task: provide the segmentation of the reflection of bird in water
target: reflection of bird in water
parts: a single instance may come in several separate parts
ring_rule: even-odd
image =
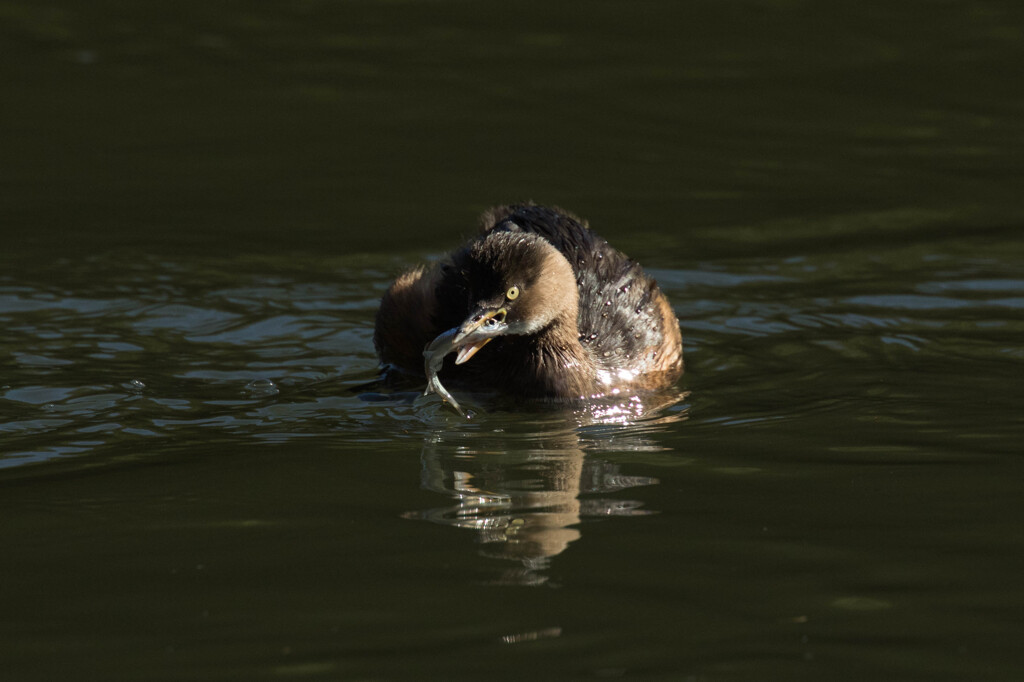
[[[377,317],[374,342],[384,365],[423,375],[425,347],[444,333],[446,345],[437,354],[458,353],[439,372],[444,379],[482,390],[498,390],[517,397],[574,399],[616,395],[623,391],[661,389],[671,385],[683,371],[681,336],[677,318],[656,283],[636,264],[595,234],[578,218],[562,210],[531,204],[493,208],[484,214],[481,235],[432,267],[421,267],[399,276],[384,296]]]
[[[468,441],[457,433],[440,433],[426,443],[422,456],[423,487],[454,498],[454,504],[433,509],[408,512],[402,516],[475,531],[477,541],[483,544],[482,555],[515,563],[506,566],[497,582],[539,586],[549,580],[545,572],[552,558],[561,554],[582,535],[578,524],[586,517],[637,516],[650,513],[636,500],[601,495],[657,482],[654,478],[622,475],[617,464],[584,455],[575,430],[544,434],[527,432],[525,448],[515,446],[525,434],[504,432],[498,437],[478,432]]]

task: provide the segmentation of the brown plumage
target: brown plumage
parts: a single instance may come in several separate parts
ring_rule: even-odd
[[[383,363],[390,368],[424,375],[424,348],[446,330],[473,328],[475,342],[463,345],[457,358],[447,358],[439,376],[445,383],[529,398],[578,399],[670,386],[683,372],[682,346],[678,320],[656,283],[635,263],[590,230],[582,220],[561,209],[532,205],[516,205],[492,208],[482,216],[483,228],[477,238],[430,267],[419,267],[400,276],[384,295],[377,317],[374,342]],[[495,330],[484,334],[484,322]]]

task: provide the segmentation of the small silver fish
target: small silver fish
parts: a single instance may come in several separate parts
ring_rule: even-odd
[[[466,414],[454,398],[441,383],[438,377],[438,373],[442,367],[444,358],[456,348],[454,340],[461,330],[453,328],[437,336],[424,350],[425,364],[425,372],[427,379],[427,385],[423,395],[435,393],[454,408],[464,418]]]
[[[461,364],[467,361],[492,339],[506,332],[508,328],[505,319],[507,312],[505,308],[479,311],[459,327],[453,328],[439,335],[427,345],[423,352],[425,360],[425,374],[427,378],[427,384],[424,395],[435,393],[448,403],[463,417],[471,418],[472,413],[467,413],[441,383],[438,377],[444,359],[449,353],[458,350],[455,364]]]

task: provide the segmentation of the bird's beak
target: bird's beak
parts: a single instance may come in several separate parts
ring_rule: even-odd
[[[463,364],[492,339],[505,333],[509,326],[504,322],[507,315],[506,307],[501,308],[479,309],[462,324],[452,343],[459,351],[454,364]]]

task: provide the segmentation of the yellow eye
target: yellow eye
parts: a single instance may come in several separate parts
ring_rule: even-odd
[[[510,300],[515,300],[519,296],[520,292],[519,288],[517,286],[513,286],[509,288],[505,296]]]

